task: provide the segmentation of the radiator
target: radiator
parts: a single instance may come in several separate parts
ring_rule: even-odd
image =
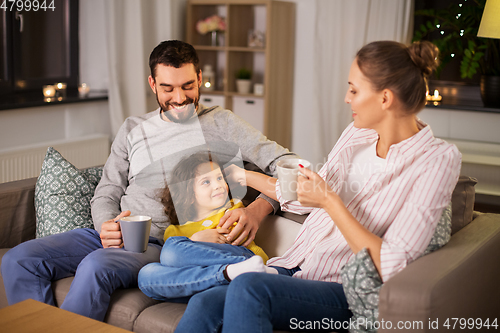
[[[0,183],[1,183],[39,176],[42,164],[48,147],[52,147],[62,154],[63,157],[78,168],[85,168],[93,166],[103,165],[106,161],[110,150],[110,143],[109,136],[105,135],[93,135],[86,137],[50,142],[11,149],[0,150]]]

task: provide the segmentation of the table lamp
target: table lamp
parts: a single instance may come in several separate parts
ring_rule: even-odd
[[[491,38],[500,38],[500,1],[496,0],[487,0],[483,13],[478,32],[478,37]]]

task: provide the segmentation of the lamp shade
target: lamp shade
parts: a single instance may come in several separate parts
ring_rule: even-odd
[[[478,32],[478,37],[493,38],[500,38],[500,0],[487,0],[483,13]]]

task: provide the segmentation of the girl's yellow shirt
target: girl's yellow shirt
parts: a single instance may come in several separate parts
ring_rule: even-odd
[[[184,236],[190,238],[194,234],[199,231],[209,229],[213,229],[217,228],[218,223],[226,211],[244,207],[243,202],[238,202],[228,209],[224,207],[218,211],[214,214],[206,218],[199,221],[189,221],[182,225],[170,225],[165,231],[164,236],[164,240],[170,237],[175,236]],[[253,241],[246,247],[250,250],[256,255],[261,256],[265,264],[269,258],[262,248],[256,245],[254,241]]]

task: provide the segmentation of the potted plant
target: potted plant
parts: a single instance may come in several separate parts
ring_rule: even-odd
[[[475,0],[457,4],[452,4],[446,9],[442,10],[428,9],[415,11],[415,15],[427,17],[429,19],[415,31],[413,41],[427,39],[434,43],[440,50],[440,65],[435,73],[438,79],[443,68],[456,58],[460,61],[459,71],[461,79],[471,79],[477,73],[481,74],[481,94],[483,98],[483,103],[487,106],[494,106],[484,94],[488,89],[488,80],[500,80],[500,42],[495,39],[477,37],[478,31],[485,5],[486,0]]]
[[[236,73],[236,80],[237,90],[239,93],[246,94],[250,94],[251,84],[252,71],[246,68],[240,68]]]

